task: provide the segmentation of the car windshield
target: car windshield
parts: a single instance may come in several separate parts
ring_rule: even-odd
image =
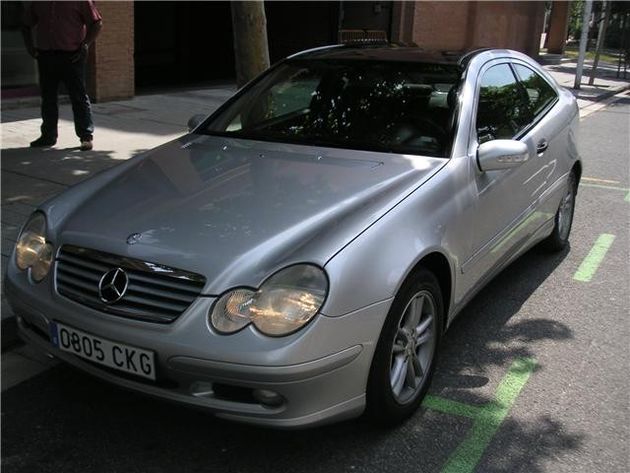
[[[218,113],[197,132],[241,138],[375,151],[447,157],[450,152],[456,95],[461,73],[456,65],[346,60],[303,59],[286,61],[271,71]]]

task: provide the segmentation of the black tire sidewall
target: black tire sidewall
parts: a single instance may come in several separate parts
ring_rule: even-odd
[[[398,424],[410,416],[416,411],[429,388],[435,367],[437,351],[441,338],[444,316],[444,304],[438,280],[431,272],[425,269],[418,269],[405,282],[396,296],[391,306],[379,338],[371,366],[367,389],[367,412],[369,416],[380,424],[391,425]],[[397,402],[392,392],[389,378],[390,374],[391,350],[402,312],[413,295],[423,290],[430,292],[434,300],[436,312],[435,326],[436,330],[436,338],[430,366],[422,387],[413,400],[403,405]]]
[[[569,228],[565,239],[561,237],[559,225],[560,211],[561,202],[554,218],[554,227],[552,233],[545,241],[545,246],[552,251],[561,251],[567,246],[571,232],[576,203],[577,189],[577,178],[575,173],[573,170],[568,177],[568,185],[572,187],[573,197],[573,206],[571,210],[571,216],[569,224]],[[564,199],[565,195],[561,197]]]

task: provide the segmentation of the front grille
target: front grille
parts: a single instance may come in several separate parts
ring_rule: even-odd
[[[129,318],[160,323],[170,323],[183,313],[200,294],[205,283],[205,278],[200,275],[161,265],[84,248],[64,244],[59,251],[56,262],[56,287],[59,294],[72,300],[107,313]],[[128,279],[128,285],[121,299],[112,303],[103,302],[99,293],[99,283],[105,274],[118,268],[124,270]]]

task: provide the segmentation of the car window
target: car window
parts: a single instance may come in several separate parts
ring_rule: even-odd
[[[519,78],[527,93],[532,111],[534,115],[538,115],[551,103],[558,97],[553,88],[538,74],[528,67],[518,64],[513,64]]]
[[[478,142],[481,143],[496,139],[511,139],[529,125],[532,118],[531,110],[526,96],[523,90],[519,85],[509,65],[504,63],[488,68],[481,78],[478,103],[476,125]]]
[[[388,152],[447,157],[452,143],[452,120],[456,101],[449,101],[449,94],[457,89],[462,74],[456,65],[349,60],[302,59],[288,61],[280,65],[249,88],[226,108],[213,116],[202,132],[251,139]]]
[[[241,112],[234,117],[227,127],[227,131],[233,132],[241,130],[245,126],[253,122],[272,120],[297,114],[307,112],[313,98],[316,94],[321,79],[306,69],[298,69],[284,81],[273,85],[258,96],[256,100],[246,105]]]

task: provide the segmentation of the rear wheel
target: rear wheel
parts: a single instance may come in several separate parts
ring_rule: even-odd
[[[437,348],[440,338],[443,315],[443,305],[441,291],[436,277],[429,271],[422,269],[416,272],[403,286],[394,300],[378,342],[369,377],[367,393],[367,409],[370,416],[381,424],[394,425],[403,421],[416,411],[428,389],[433,373]]]
[[[561,251],[567,246],[572,225],[575,206],[577,187],[577,180],[575,172],[573,171],[569,174],[567,190],[561,201],[554,220],[554,228],[551,234],[543,243],[544,247],[551,251]]]

